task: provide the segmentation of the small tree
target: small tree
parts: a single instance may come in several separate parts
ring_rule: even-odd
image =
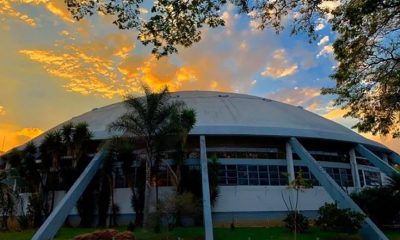
[[[286,225],[289,229],[293,231],[294,235],[294,239],[297,239],[297,233],[305,231],[308,227],[308,220],[305,216],[300,213],[298,209],[299,197],[300,192],[302,192],[313,187],[312,181],[303,177],[303,172],[300,170],[296,175],[294,180],[290,182],[288,187],[289,191],[288,199],[286,200],[282,192],[282,198],[289,213],[286,219],[285,218]],[[295,193],[294,197],[292,193]]]

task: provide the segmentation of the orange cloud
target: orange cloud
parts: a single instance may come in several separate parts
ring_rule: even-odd
[[[291,64],[287,58],[286,53],[284,49],[279,49],[274,52],[272,62],[269,63],[265,69],[261,74],[263,76],[269,76],[273,78],[280,78],[288,76],[293,74],[296,73],[296,72],[298,68],[297,64]]]
[[[323,117],[324,117],[331,120],[335,120],[342,119],[345,114],[348,113],[349,110],[347,109],[336,108],[323,115]]]
[[[32,27],[36,27],[37,23],[33,18],[26,14],[21,12],[19,8],[25,5],[32,5],[37,6],[42,5],[50,12],[54,15],[62,19],[64,22],[73,23],[74,21],[63,0],[52,0],[54,1],[46,0],[0,0],[0,16],[2,15],[8,18],[16,18],[27,24]],[[7,19],[0,19],[1,20],[5,21]]]
[[[17,10],[11,5],[11,1],[5,0],[0,0],[0,16],[3,16],[3,18],[0,18],[0,20],[4,21],[8,19],[9,18],[16,18],[27,24],[32,27],[36,27],[37,25],[36,21],[32,18],[25,14]]]
[[[43,130],[42,130],[38,128],[21,128],[18,126],[14,124],[7,124],[3,123],[1,124],[0,125],[0,152],[2,151],[4,152],[27,142],[33,138],[43,133]]]
[[[73,23],[74,21],[71,14],[70,13],[66,7],[64,2],[63,0],[60,0],[56,1],[43,1],[41,2],[46,2],[45,5],[46,9],[56,16],[57,16],[66,22]]]
[[[331,45],[326,45],[326,47],[325,45],[317,55],[317,59],[318,58],[322,56],[328,56],[332,54],[333,54],[334,50],[333,46]]]

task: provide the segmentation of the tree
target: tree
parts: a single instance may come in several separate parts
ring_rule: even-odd
[[[360,120],[354,127],[363,132],[370,132],[377,134],[386,135],[390,133],[395,137],[400,137],[400,8],[400,2],[395,0],[354,0],[346,2],[334,11],[334,17],[332,21],[333,30],[340,33],[333,46],[336,58],[339,64],[332,77],[336,82],[336,86],[332,88],[327,88],[322,91],[326,94],[337,94],[336,105],[345,107],[350,111],[344,116],[350,116]]]
[[[296,174],[295,179],[290,182],[288,187],[289,193],[288,200],[286,200],[282,192],[282,198],[286,207],[288,210],[288,215],[285,219],[286,224],[289,229],[293,231],[295,240],[297,239],[297,233],[305,231],[309,227],[309,223],[307,218],[303,215],[302,215],[298,209],[299,197],[299,193],[304,191],[313,187],[312,180],[305,179],[301,170]],[[295,196],[292,195],[295,193]],[[291,198],[294,197],[294,199]]]
[[[185,152],[187,140],[189,133],[194,126],[196,121],[196,113],[191,109],[185,109],[183,110],[174,112],[172,116],[172,132],[174,132],[174,154],[175,168],[176,184],[178,193],[183,193],[182,184],[182,174],[184,163],[186,156]]]
[[[121,29],[133,29],[138,31],[138,38],[144,45],[151,44],[153,48],[152,52],[159,57],[178,52],[176,51],[178,46],[188,47],[201,40],[201,30],[205,27],[215,28],[220,26],[224,26],[224,22],[221,9],[229,3],[237,7],[238,12],[251,15],[254,18],[258,19],[260,23],[260,28],[270,25],[274,27],[278,32],[283,29],[281,23],[283,17],[294,11],[297,16],[294,20],[294,25],[292,32],[306,31],[315,39],[314,28],[314,21],[316,17],[325,11],[320,4],[325,0],[285,0],[269,1],[265,0],[250,2],[243,0],[201,0],[195,1],[173,0],[165,0],[155,1],[150,10],[151,13],[149,18],[141,17],[141,12],[146,8],[143,0],[116,1],[114,0],[99,1],[91,0],[87,1],[77,0],[65,0],[66,4],[69,10],[75,19],[80,20],[86,16],[101,12],[102,14],[115,16],[116,20],[113,23]]]
[[[122,132],[135,138],[138,142],[142,143],[145,152],[143,160],[146,171],[145,180],[145,194],[143,224],[144,229],[149,227],[149,216],[152,198],[152,189],[153,187],[151,170],[155,162],[158,140],[162,137],[166,130],[170,125],[171,115],[176,109],[182,106],[182,102],[171,101],[169,92],[167,88],[162,89],[160,92],[152,92],[148,86],[143,86],[145,97],[139,97],[128,96],[125,102],[128,112],[123,115],[110,125],[110,130],[122,131]]]
[[[43,208],[46,216],[48,216],[52,210],[54,205],[56,184],[57,184],[61,167],[60,168],[60,163],[64,148],[60,131],[51,131],[46,134],[44,139],[40,146],[39,145],[41,160],[42,160],[41,167],[41,189],[39,194],[43,194],[44,204]],[[51,201],[49,207],[49,193],[51,190]]]

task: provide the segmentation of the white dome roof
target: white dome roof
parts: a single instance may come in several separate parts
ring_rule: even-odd
[[[183,91],[172,93],[172,99],[179,100],[185,102],[187,106],[194,109],[196,113],[196,124],[190,134],[197,135],[244,135],[267,136],[290,136],[311,138],[336,140],[350,142],[361,143],[381,148],[387,148],[376,142],[366,139],[353,131],[337,123],[305,110],[302,108],[263,98],[249,95],[232,93],[204,91]],[[121,102],[92,110],[71,119],[72,122],[87,122],[96,139],[103,139],[110,138],[112,133],[108,132],[107,126],[127,111],[123,102]],[[61,128],[62,124],[53,129]],[[36,139],[40,141],[41,136]]]

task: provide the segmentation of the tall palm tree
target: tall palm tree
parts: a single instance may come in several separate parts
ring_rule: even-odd
[[[72,137],[72,141],[71,145],[72,145],[73,167],[82,170],[87,165],[89,160],[88,156],[90,152],[90,144],[93,134],[90,132],[88,124],[86,122],[82,122],[77,124],[73,127]]]
[[[177,111],[173,113],[172,118],[172,124],[171,129],[174,134],[174,146],[175,150],[174,157],[176,170],[175,171],[177,192],[182,194],[182,183],[181,185],[182,177],[182,173],[184,162],[186,158],[185,153],[187,139],[190,131],[194,126],[196,122],[196,114],[193,109],[184,109],[181,111]]]
[[[73,123],[70,122],[62,126],[61,131],[62,139],[66,149],[66,155],[68,156],[72,156],[73,148],[73,140],[74,128],[75,130]]]
[[[128,112],[123,115],[110,125],[110,130],[115,130],[124,132],[125,134],[132,135],[144,145],[145,154],[144,161],[146,171],[145,178],[145,198],[143,214],[143,227],[148,230],[149,224],[149,216],[151,205],[151,200],[153,185],[151,180],[152,176],[151,170],[154,163],[157,151],[157,143],[162,135],[165,134],[166,130],[170,126],[172,113],[178,108],[182,106],[182,103],[177,101],[170,101],[170,95],[167,87],[158,92],[152,92],[148,86],[143,86],[145,96],[137,98],[138,97],[128,96],[125,101]]]
[[[48,133],[47,133],[43,141],[40,146],[40,151],[42,160],[41,169],[41,176],[42,180],[41,187],[42,185],[41,191],[43,195],[44,201],[44,206],[45,214],[49,215],[52,210],[54,206],[55,194],[55,186],[58,181],[55,181],[58,179],[60,168],[60,163],[64,148],[62,138],[61,131],[53,131]],[[49,193],[51,191],[51,196],[50,207],[49,204]]]

